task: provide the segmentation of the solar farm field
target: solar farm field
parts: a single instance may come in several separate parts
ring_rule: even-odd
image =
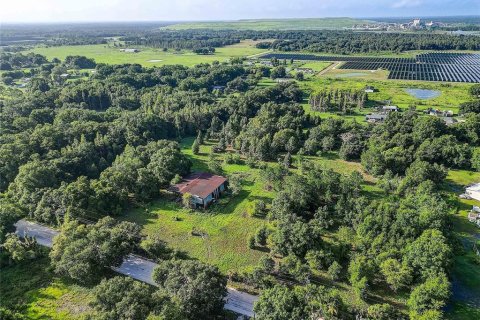
[[[319,56],[311,54],[269,53],[260,57],[263,59],[269,59],[273,58],[282,59],[321,61],[344,62],[338,69],[369,70],[385,69],[389,71],[388,79],[453,82],[476,83],[480,83],[480,54],[456,53],[430,53],[420,54],[413,58],[397,58],[345,56]]]

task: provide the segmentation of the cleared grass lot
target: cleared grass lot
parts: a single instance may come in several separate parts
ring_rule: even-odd
[[[170,50],[166,52],[160,49],[145,47],[137,47],[141,51],[137,53],[122,52],[119,48],[107,45],[60,46],[56,47],[37,47],[30,51],[44,55],[50,60],[54,58],[64,60],[66,56],[73,55],[79,55],[94,59],[98,63],[116,64],[137,63],[145,67],[158,66],[169,64],[179,64],[187,66],[192,66],[202,63],[211,63],[214,61],[226,61],[233,57],[244,57],[261,53],[266,51],[263,49],[256,49],[254,41],[243,41],[237,44],[220,48],[216,48],[216,52],[212,55],[198,55],[190,51],[185,51],[177,52]]]
[[[218,266],[222,272],[233,271],[240,271],[256,265],[259,259],[264,253],[260,251],[249,249],[247,243],[249,236],[253,235],[260,226],[267,224],[266,220],[252,217],[247,213],[255,200],[262,199],[268,201],[273,198],[273,193],[265,190],[259,176],[259,170],[250,168],[245,165],[230,164],[232,165],[223,165],[224,174],[241,173],[244,179],[243,189],[240,194],[234,197],[227,195],[223,196],[218,202],[205,211],[201,210],[193,211],[185,209],[173,199],[163,199],[153,202],[147,207],[148,211],[138,209],[128,212],[123,219],[138,223],[143,226],[143,234],[157,234],[173,248],[185,253],[189,256]],[[207,163],[209,154],[213,143],[202,144],[199,155],[193,155],[191,148],[194,138],[187,138],[182,141],[182,150],[193,162],[192,171],[208,171]],[[192,235],[192,231],[203,234],[203,236]],[[221,153],[216,159],[220,160],[224,158]]]

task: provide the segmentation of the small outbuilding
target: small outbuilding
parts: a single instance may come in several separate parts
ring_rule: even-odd
[[[448,126],[450,126],[458,122],[458,120],[454,118],[450,117],[441,117],[441,118],[445,123]]]
[[[480,208],[476,206],[473,206],[472,210],[468,213],[468,220],[473,223],[475,223],[479,228],[480,226]]]
[[[480,201],[480,183],[476,183],[476,184],[471,185],[466,188],[465,194],[468,198],[478,200]]]
[[[278,83],[287,83],[293,81],[293,79],[289,78],[277,78],[274,80]]]
[[[373,86],[366,86],[364,92],[367,93],[371,93],[375,92],[375,90]]]
[[[119,50],[127,53],[136,53],[140,52],[140,50],[136,48],[124,48],[126,49],[121,49]]]
[[[375,114],[370,114],[366,115],[366,121],[370,123],[377,123],[385,121],[386,117],[387,119],[387,114],[373,113]]]
[[[192,196],[191,201],[191,205],[196,208],[200,207],[205,208],[209,206],[214,201],[219,198],[222,193],[226,190],[226,184],[227,180],[225,177],[208,173],[203,172],[199,173],[193,173],[187,176],[179,183],[172,186],[170,190],[179,194],[183,195],[188,193]]]
[[[221,92],[223,92],[225,88],[225,86],[221,85],[215,85],[210,88],[213,90],[217,90]]]
[[[399,111],[399,108],[397,106],[387,105],[386,106],[382,106],[382,110],[385,112],[395,112]]]

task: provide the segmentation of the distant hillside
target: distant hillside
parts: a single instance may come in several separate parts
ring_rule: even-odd
[[[188,22],[169,25],[162,28],[167,29],[181,30],[190,29],[210,29],[221,30],[225,29],[244,30],[309,30],[332,29],[350,28],[355,24],[367,23],[373,21],[348,18],[313,18],[309,19],[270,19],[248,20],[224,21],[192,22]]]

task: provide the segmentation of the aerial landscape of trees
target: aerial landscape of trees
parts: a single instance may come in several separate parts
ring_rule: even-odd
[[[469,86],[469,101],[458,106],[463,120],[448,126],[442,118],[425,115],[414,107],[398,112],[390,112],[383,123],[371,124],[346,117],[368,106],[369,96],[362,90],[340,90],[325,86],[307,93],[301,85],[305,78],[279,83],[269,80],[291,76],[291,68],[280,64],[270,68],[237,60],[199,64],[193,67],[174,65],[147,68],[138,64],[110,65],[82,56],[68,56],[62,61],[31,53],[1,53],[2,80],[31,77],[26,88],[0,100],[0,245],[0,266],[10,266],[48,255],[51,272],[91,289],[91,307],[100,319],[225,319],[224,307],[228,281],[237,282],[260,295],[254,309],[259,319],[408,319],[441,319],[452,290],[451,272],[458,241],[452,230],[451,214],[458,210],[443,188],[450,170],[480,171],[480,85]],[[150,214],[147,204],[157,201],[174,202],[167,189],[198,168],[198,160],[207,141],[212,148],[202,169],[221,175],[224,164],[244,165],[259,171],[257,178],[273,197],[255,199],[245,212],[265,223],[243,240],[249,249],[264,252],[257,265],[243,272],[224,273],[215,265],[189,257],[187,252],[172,251],[165,239],[146,236],[140,225],[120,219],[130,208]],[[191,50],[199,55],[215,54],[215,49],[245,39],[277,39],[256,46],[285,51],[309,50],[341,54],[430,49],[443,50],[451,49],[476,50],[480,45],[478,38],[442,35],[353,33],[341,31],[304,32],[288,31],[152,31],[130,30],[120,39],[128,44]],[[141,254],[158,263],[153,275],[155,287],[112,273],[129,254]],[[50,252],[42,251],[33,239],[15,236],[13,224],[23,217],[59,229]],[[242,198],[243,176],[229,172],[229,200]],[[344,166],[355,164],[356,170],[334,170],[318,163],[317,159],[330,157]],[[89,69],[87,75],[66,81],[59,75]],[[0,312],[13,319],[20,307],[9,306]],[[108,31],[78,38],[79,44],[88,41],[103,36]],[[190,198],[176,199],[188,211]],[[187,147],[181,144],[187,137],[193,140]],[[350,294],[347,298],[341,289],[347,286]],[[336,115],[329,118],[314,112]]]

